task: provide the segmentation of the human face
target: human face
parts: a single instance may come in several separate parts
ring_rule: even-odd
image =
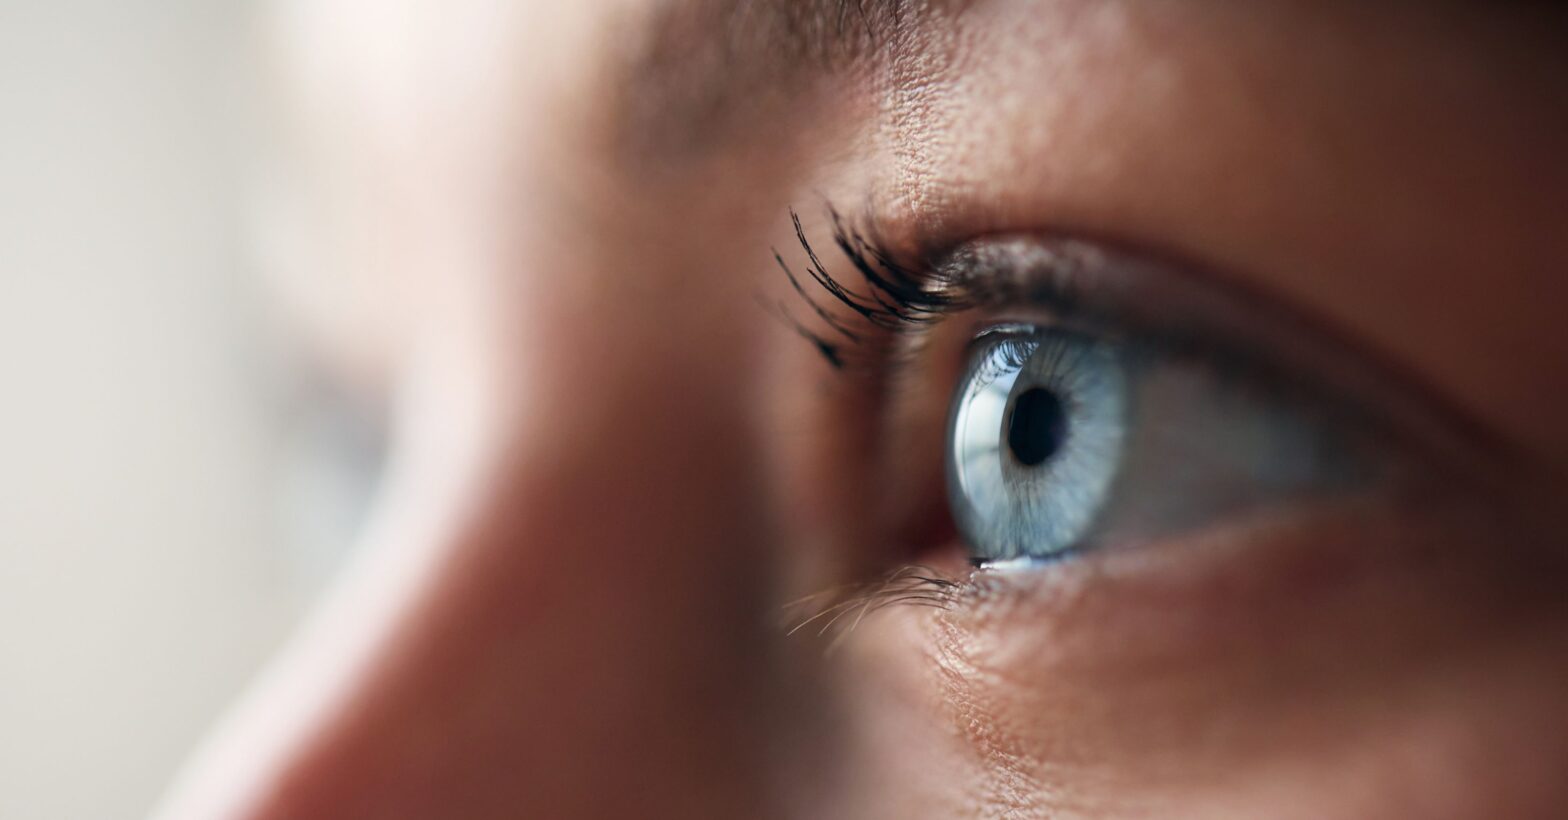
[[[182,783],[168,817],[361,817],[1548,816],[1568,802],[1568,596],[1563,595],[1568,399],[1567,257],[1568,113],[1561,14],[1519,4],[975,0],[971,2],[446,2],[334,0],[285,8],[284,35],[340,265],[402,295],[360,365],[393,388],[398,426],[393,467],[359,562]],[[997,476],[966,485],[954,439],[978,362],[996,355],[982,386],[1007,383],[972,436]]]

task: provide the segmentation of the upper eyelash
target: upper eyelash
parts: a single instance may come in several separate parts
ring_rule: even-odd
[[[860,276],[866,289],[857,291],[829,272],[806,234],[798,213],[792,207],[789,212],[796,238],[807,258],[806,275],[835,302],[846,307],[874,330],[897,332],[931,324],[950,314],[971,307],[971,302],[945,278],[934,274],[930,267],[913,268],[897,260],[870,230],[855,229],[832,205],[828,209],[834,244]],[[814,345],[834,369],[842,369],[851,363],[843,344],[859,345],[866,341],[866,333],[852,328],[809,293],[798,276],[775,247],[774,258],[796,294],[831,331],[832,337],[811,330],[798,321],[782,303],[766,305],[779,318]]]
[[[797,241],[806,257],[805,275],[835,303],[850,310],[854,317],[848,319],[832,312],[807,291],[801,278],[775,247],[773,257],[797,295],[829,330],[824,333],[807,328],[780,300],[763,306],[812,345],[837,370],[859,363],[853,351],[881,334],[905,334],[933,325],[954,314],[987,305],[1021,303],[1049,310],[1060,318],[1072,316],[1093,323],[1092,299],[1084,299],[1090,284],[1070,258],[1054,260],[1049,276],[1022,282],[995,275],[961,252],[927,252],[913,263],[904,261],[881,241],[872,219],[863,220],[867,227],[856,227],[830,204],[826,207],[834,246],[860,277],[865,288],[857,289],[829,272],[806,234],[797,210],[788,210]],[[864,328],[850,326],[857,320]]]

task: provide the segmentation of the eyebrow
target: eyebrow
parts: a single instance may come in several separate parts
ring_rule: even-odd
[[[926,22],[933,8],[955,4],[952,0],[661,0],[631,29],[624,30],[614,77],[616,136],[628,153],[643,157],[698,154],[720,142],[777,102],[802,93],[815,80],[892,57]]]

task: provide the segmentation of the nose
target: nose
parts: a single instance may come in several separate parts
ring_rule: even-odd
[[[636,314],[582,324],[558,305],[548,331],[510,340],[523,354],[434,345],[410,382],[397,458],[362,554],[337,591],[222,730],[161,816],[165,818],[630,817],[767,817],[767,747],[778,681],[767,672],[777,641],[768,571],[770,547],[739,394],[696,373],[726,372],[738,355]],[[498,377],[481,363],[515,374],[518,361],[527,362],[528,378]]]

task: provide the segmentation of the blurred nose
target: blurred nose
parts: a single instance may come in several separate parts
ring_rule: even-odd
[[[506,317],[523,332],[503,332],[488,340],[431,344],[421,352],[405,395],[403,432],[380,513],[348,578],[203,755],[164,815],[169,818],[540,817],[764,817],[769,736],[772,627],[765,535],[740,391],[712,376],[740,367],[743,345],[714,346],[657,303],[620,304],[588,288],[577,303],[557,302],[538,315]]]

